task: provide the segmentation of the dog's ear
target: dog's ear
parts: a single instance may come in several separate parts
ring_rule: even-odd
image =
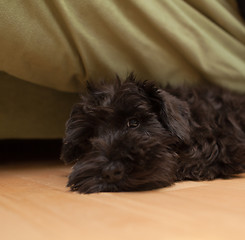
[[[164,124],[168,127],[170,131],[180,138],[181,140],[188,141],[190,140],[190,112],[188,104],[185,102],[168,93],[163,90],[158,90],[158,93],[162,100],[162,104],[160,114],[160,118]]]
[[[190,126],[189,122],[190,118],[190,111],[187,103],[181,100],[162,89],[158,88],[152,83],[146,81],[138,85],[144,90],[144,92],[146,95],[148,100],[149,100],[153,110],[157,115],[162,125],[167,129],[174,135],[175,135],[180,139],[184,141],[190,141]]]
[[[86,115],[85,110],[84,111],[85,107],[82,103],[79,103],[74,105],[70,115],[70,117],[67,122],[66,125],[65,137],[63,139],[63,144],[62,146],[60,159],[66,163],[69,163],[78,161],[85,151],[85,147],[87,146],[87,142],[89,138],[92,133],[91,126],[90,122],[85,120],[84,117]]]

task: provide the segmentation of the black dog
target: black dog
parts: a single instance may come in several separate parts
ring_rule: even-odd
[[[174,89],[170,87],[163,89],[158,88],[153,84],[147,81],[143,82],[137,81],[132,73],[123,84],[118,77],[113,84],[105,83],[88,85],[88,93],[81,97],[81,101],[74,106],[70,118],[67,123],[66,135],[64,139],[61,159],[68,163],[75,162],[72,172],[69,177],[68,185],[72,190],[87,193],[106,191],[127,191],[148,190],[168,186],[179,180],[210,180],[216,178],[226,178],[245,171],[245,96],[234,93],[215,87],[189,88],[185,87]]]

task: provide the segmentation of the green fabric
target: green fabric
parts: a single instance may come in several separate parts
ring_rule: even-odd
[[[244,24],[235,6],[235,0],[129,0],[125,1],[119,0],[87,0],[77,1],[59,0],[41,1],[25,0],[21,1],[13,0],[0,0],[0,7],[0,70],[29,82],[64,91],[76,92],[83,88],[86,79],[112,75],[116,73],[123,77],[132,70],[144,78],[177,84],[185,82],[190,83],[200,83],[204,79],[236,90],[245,91],[245,29]]]
[[[71,93],[81,91],[86,81],[91,78],[110,77],[117,73],[121,78],[133,70],[139,77],[178,85],[184,83],[199,84],[205,81],[213,82],[232,89],[245,92],[245,25],[238,12],[235,0],[91,0],[78,0],[74,1],[66,0],[0,0],[0,9],[0,81],[0,139],[7,138],[59,138],[63,136],[64,128],[71,106],[77,99],[77,95]]]
[[[78,94],[61,92],[48,88],[29,83],[0,72],[0,87],[1,91],[0,96],[0,139],[31,139],[60,138],[64,136],[65,123],[68,119],[71,107],[74,102],[78,101]]]

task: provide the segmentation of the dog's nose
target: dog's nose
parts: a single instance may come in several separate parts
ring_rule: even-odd
[[[122,179],[122,178],[124,174],[124,166],[119,162],[114,162],[116,163],[112,163],[104,168],[102,171],[102,176],[105,181],[109,183],[116,182]]]

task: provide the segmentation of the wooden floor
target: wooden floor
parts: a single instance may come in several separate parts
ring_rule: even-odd
[[[0,238],[6,240],[73,239],[71,240],[82,239],[88,240],[93,239],[105,240],[150,239],[182,239],[194,240],[203,239],[207,240],[214,239],[245,239],[245,173],[231,180],[217,180],[209,182],[182,182],[171,187],[154,191],[133,193],[105,193],[85,195],[70,192],[65,186],[70,168],[59,162],[57,154],[52,154],[44,147],[31,154],[26,151],[20,151],[13,155],[14,150],[10,148],[1,161],[0,170]]]

